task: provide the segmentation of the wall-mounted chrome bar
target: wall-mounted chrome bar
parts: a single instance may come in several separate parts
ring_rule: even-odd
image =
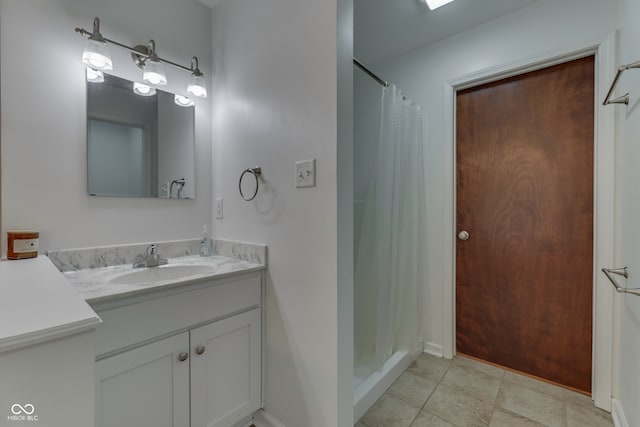
[[[620,66],[604,101],[602,105],[615,104],[625,104],[625,105],[629,103],[629,93],[612,99],[611,98],[619,80],[625,70],[640,68],[640,61],[638,61],[633,63]]]
[[[143,58],[144,60],[148,59],[149,55],[146,51],[142,51],[133,47],[131,47],[116,41],[105,37],[101,37],[107,42],[113,44],[122,48],[139,57]],[[169,64],[186,71],[192,72],[194,71],[193,66],[189,67],[184,66],[158,56],[158,60]],[[75,28],[75,32],[77,32],[84,36],[90,37],[94,34],[83,28]],[[138,46],[141,48],[147,48],[144,46]]]
[[[363,71],[377,82],[384,87],[388,87],[389,83],[388,82],[383,80],[371,71],[359,61],[354,57],[353,60],[353,64],[355,65]]]
[[[611,282],[615,288],[616,292],[621,293],[626,293],[640,296],[640,288],[626,288],[618,284],[614,277],[612,276],[613,274],[621,276],[628,279],[629,275],[627,266],[622,268],[612,269],[603,268],[602,271]]]

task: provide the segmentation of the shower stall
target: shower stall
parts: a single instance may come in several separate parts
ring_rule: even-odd
[[[354,59],[354,219],[354,413],[356,421],[405,370],[422,349],[418,331],[418,312],[419,290],[424,279],[425,233],[424,117],[421,109],[401,94],[398,89],[379,78]]]

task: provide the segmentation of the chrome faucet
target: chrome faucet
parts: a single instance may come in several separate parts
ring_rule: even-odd
[[[185,178],[181,178],[172,181],[169,188],[169,198],[173,198],[173,188],[174,184],[176,185],[178,189],[177,194],[177,198],[180,199],[182,198],[182,192],[186,182]]]
[[[157,251],[157,244],[151,244],[146,248],[145,255],[140,255],[141,261],[133,263],[133,268],[150,267],[156,267],[160,265],[164,265],[168,263],[168,260],[164,258],[161,258]]]

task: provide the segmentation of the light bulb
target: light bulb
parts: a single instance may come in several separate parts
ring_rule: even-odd
[[[97,70],[90,68],[86,68],[86,80],[89,82],[96,83],[100,83],[104,82],[104,75],[102,71]]]
[[[82,57],[82,61],[88,66],[97,70],[101,70],[108,71],[113,69],[112,61],[105,42],[89,38],[85,46]]]
[[[158,60],[148,59],[145,63],[143,74],[143,82],[149,84],[158,86],[159,85],[167,85],[167,80],[162,64]]]
[[[152,96],[156,94],[156,89],[147,85],[141,83],[135,82],[133,84],[133,89],[134,93],[135,93],[142,96]]]
[[[174,99],[175,104],[182,107],[187,107],[192,106],[195,104],[193,100],[185,96],[175,94]]]
[[[201,73],[194,72],[191,77],[188,83],[187,88],[187,92],[196,97],[200,97],[207,98],[207,91],[205,82],[203,77]]]

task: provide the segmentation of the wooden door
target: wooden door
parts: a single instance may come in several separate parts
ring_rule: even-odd
[[[189,406],[189,359],[181,360],[180,354],[189,352],[189,334],[185,332],[96,362],[96,427],[181,427],[188,426],[190,421]]]
[[[190,332],[191,342],[191,427],[232,427],[248,417],[261,407],[261,311],[259,308],[194,329]]]
[[[594,56],[577,60],[458,92],[457,97],[457,232],[468,231],[468,240],[456,239],[456,352],[472,356],[586,392],[591,391],[592,323],[594,116]]]

